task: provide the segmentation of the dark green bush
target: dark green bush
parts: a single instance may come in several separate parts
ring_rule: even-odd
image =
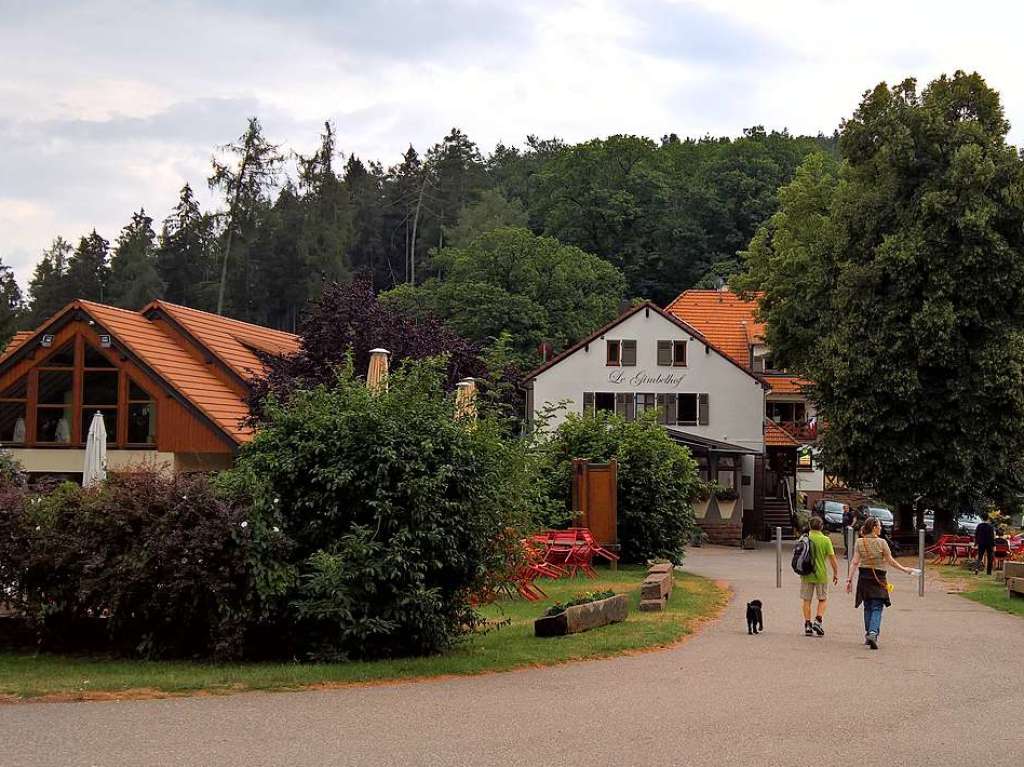
[[[699,482],[696,464],[687,449],[673,442],[652,413],[631,422],[609,412],[592,415],[570,414],[541,448],[546,456],[546,482],[548,495],[559,502],[565,522],[569,517],[573,457],[603,461],[615,457],[618,461],[618,533],[624,561],[637,562],[660,558],[679,563],[694,524],[692,500],[697,495]]]
[[[45,494],[35,494],[17,484],[5,483],[0,495],[0,577],[15,609],[32,621],[41,647],[68,650],[92,649],[148,657],[192,657],[237,658],[245,654],[249,630],[258,622],[259,609],[250,577],[251,542],[245,506],[226,502],[203,475],[169,477],[160,473],[137,471],[110,475],[106,482],[86,490],[68,482]]]
[[[454,400],[443,392],[443,361],[413,362],[391,376],[388,391],[374,395],[347,369],[340,370],[335,385],[292,394],[286,404],[268,400],[260,433],[243,450],[234,480],[250,484],[254,501],[254,534],[259,538],[278,526],[295,546],[285,568],[257,575],[262,597],[276,603],[289,618],[281,628],[298,654],[316,658],[375,657],[436,652],[450,646],[477,622],[469,598],[506,559],[498,542],[506,528],[521,525],[529,516],[530,497],[537,492],[525,444],[505,438],[488,417],[472,423],[453,419]]]

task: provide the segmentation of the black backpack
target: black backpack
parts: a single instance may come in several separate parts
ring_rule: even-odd
[[[814,573],[815,569],[812,554],[812,546],[808,535],[803,535],[795,542],[791,565],[794,572],[802,576],[810,575]]]

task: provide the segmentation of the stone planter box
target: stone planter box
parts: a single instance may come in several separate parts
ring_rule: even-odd
[[[540,637],[561,636],[585,631],[625,620],[628,613],[628,596],[621,594],[603,600],[567,608],[564,612],[557,615],[535,619],[535,636]]]
[[[723,521],[731,520],[737,505],[739,499],[716,499],[719,513]]]

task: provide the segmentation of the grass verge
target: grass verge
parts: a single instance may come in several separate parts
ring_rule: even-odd
[[[474,635],[456,649],[444,655],[386,661],[321,664],[277,663],[215,664],[180,661],[141,661],[38,654],[0,653],[0,695],[8,700],[43,698],[64,700],[145,697],[202,693],[222,693],[249,690],[286,690],[383,682],[450,675],[470,675],[604,657],[673,644],[691,633],[699,623],[718,614],[729,599],[727,590],[704,578],[676,572],[676,586],[666,611],[659,613],[639,613],[639,585],[646,570],[639,567],[621,567],[618,571],[600,570],[598,579],[579,578],[540,582],[549,598],[542,602],[503,601],[482,610],[491,621],[511,620],[510,624]],[[580,592],[607,589],[630,594],[630,616],[625,622],[566,637],[539,639],[533,638],[533,622],[553,601],[565,601]]]
[[[941,577],[961,596],[994,609],[1024,617],[1024,598],[1008,596],[1006,584],[992,576],[981,574],[975,575],[962,567],[944,566],[939,569]]]

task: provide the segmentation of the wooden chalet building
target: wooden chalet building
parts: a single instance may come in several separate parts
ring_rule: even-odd
[[[96,411],[103,414],[108,436],[108,467],[151,466],[180,472],[218,469],[230,466],[240,445],[252,438],[252,430],[246,426],[248,380],[264,370],[257,353],[289,353],[299,350],[298,336],[156,300],[137,312],[79,299],[62,309],[36,329],[16,334],[0,358],[0,444],[14,456],[31,476],[57,475],[80,480],[89,425]]]

